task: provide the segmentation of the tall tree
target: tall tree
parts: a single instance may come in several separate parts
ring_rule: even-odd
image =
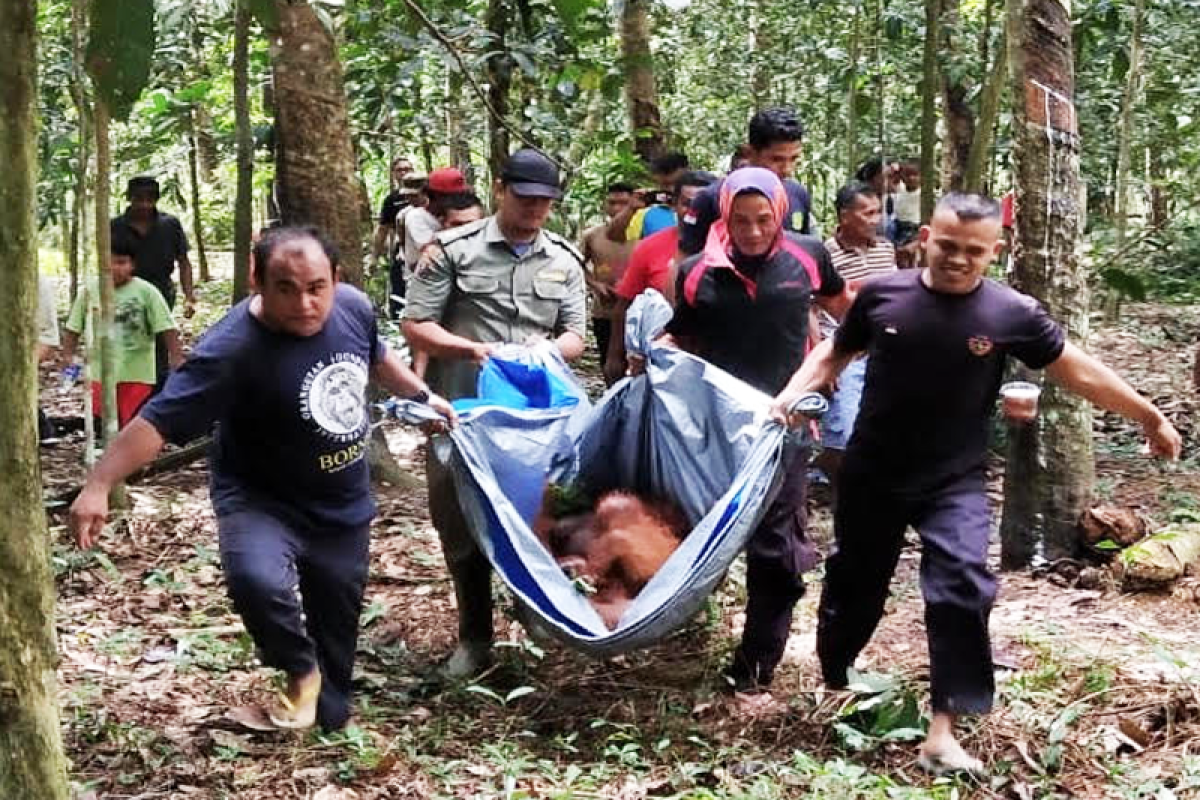
[[[928,220],[932,215],[938,186],[936,154],[937,136],[937,94],[939,86],[938,69],[939,27],[941,0],[924,0],[925,18],[925,32],[922,64],[921,101],[921,153],[920,157],[921,187],[920,206],[921,220]]]
[[[106,446],[114,440],[118,432],[118,414],[117,407],[115,290],[110,261],[111,235],[109,224],[111,185],[110,115],[107,102],[98,92],[95,102],[94,113],[96,140],[95,236],[99,295],[99,312],[94,339],[99,354],[102,407],[102,437]],[[119,483],[113,490],[114,499],[121,498],[124,492]]]
[[[200,282],[209,282],[211,278],[202,221],[200,175],[198,151],[199,151],[197,128],[197,112],[194,106],[188,113],[188,158],[190,198],[193,226],[193,236],[196,244],[199,278]]]
[[[464,86],[463,73],[448,64],[446,74],[446,100],[445,107],[446,139],[450,153],[450,163],[462,171],[469,185],[474,183],[474,172],[471,162],[471,154],[461,99]]]
[[[1074,101],[1074,75],[1070,13],[1063,0],[1007,0],[1013,107],[1013,147],[1016,184],[1016,232],[1013,252],[1016,286],[1040,300],[1077,343],[1087,337],[1088,294],[1085,268],[1076,251],[1081,216],[1080,145]],[[1016,452],[1010,447],[1002,537],[1013,537],[1024,531],[1039,531],[1044,554],[1051,559],[1074,554],[1078,546],[1077,520],[1091,499],[1094,482],[1091,409],[1087,402],[1047,384],[1042,399],[1041,426],[1031,437],[1013,437],[1025,450]],[[1031,548],[1012,546],[1003,566],[1016,568]],[[1012,502],[1023,495],[1034,499],[1033,504]]]
[[[1003,31],[980,99],[980,109],[970,148],[970,154],[963,180],[963,190],[979,193],[986,190],[988,167],[992,159],[992,145],[1008,71],[1007,33]]]
[[[622,57],[625,77],[625,92],[631,129],[635,138],[634,149],[647,162],[663,153],[665,146],[665,135],[661,120],[650,40],[649,0],[625,0],[620,23]]]
[[[364,220],[361,213],[361,189],[350,131],[342,69],[337,53],[334,37],[309,3],[275,0],[275,26],[270,32],[270,48],[274,88],[277,195],[283,220],[290,224],[317,224],[325,230],[341,251],[342,274],[352,283],[362,283]]]
[[[485,70],[488,86],[487,95],[490,108],[487,125],[489,145],[488,149],[489,167],[493,179],[499,177],[504,162],[508,157],[510,148],[509,131],[504,122],[509,118],[510,93],[513,75],[514,61],[508,50],[507,42],[512,22],[512,13],[507,0],[488,0],[485,23],[491,39],[490,46],[491,50],[485,62]],[[423,145],[429,143],[425,138]]]
[[[857,1],[853,6],[849,38],[846,107],[846,156],[847,160],[846,175],[853,174],[858,165],[857,138],[859,133],[857,116],[858,98],[860,47],[861,9]]]
[[[72,96],[76,112],[78,150],[74,189],[71,207],[70,240],[68,246],[68,262],[70,282],[69,298],[73,303],[79,286],[80,265],[86,258],[86,232],[88,228],[85,223],[88,165],[90,157],[89,102],[87,97],[86,78],[83,67],[85,56],[85,30],[87,14],[87,0],[72,0],[71,15],[72,62],[71,82]]]
[[[249,104],[249,42],[251,15],[248,5],[251,0],[236,0],[235,7],[233,70],[233,80],[236,150],[236,189],[234,215],[234,237],[232,302],[236,303],[248,295],[250,284],[250,252],[252,237],[252,220],[254,147]]]
[[[0,349],[0,408],[5,416],[0,428],[0,500],[5,520],[0,542],[0,796],[28,800],[65,800],[69,794],[60,731],[54,676],[57,662],[54,629],[54,594],[41,489],[36,417],[37,373],[34,362],[37,290],[36,169],[36,3],[31,0],[13,0],[0,4],[0,87],[0,163],[5,164],[5,177],[0,183],[0,318],[5,346]]]
[[[109,133],[110,118],[125,119],[148,82],[155,43],[154,0],[92,0],[89,10],[89,33],[85,65],[94,85],[96,160],[95,213],[96,235],[95,239],[99,281],[100,319],[95,332],[100,358],[103,405],[104,442],[111,442],[117,433],[115,311],[113,298],[114,288],[109,262],[110,242],[109,216],[111,163]],[[116,506],[124,504],[124,487],[119,484],[114,487],[110,501]]]
[[[1132,27],[1129,41],[1126,80],[1122,98],[1118,135],[1118,150],[1115,193],[1115,222],[1117,246],[1122,247],[1125,242],[1129,211],[1130,195],[1129,188],[1131,169],[1131,155],[1135,110],[1139,96],[1142,72],[1141,66],[1142,32],[1145,4],[1145,0],[1134,0]]]
[[[971,87],[960,64],[961,59],[955,34],[960,21],[957,0],[940,0],[941,5],[938,22],[940,67],[938,71],[942,90],[944,134],[942,150],[942,189],[948,191],[962,190],[976,124],[974,113],[968,101]]]

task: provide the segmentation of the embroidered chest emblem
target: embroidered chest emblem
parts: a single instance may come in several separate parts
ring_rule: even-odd
[[[993,349],[993,342],[989,337],[981,335],[969,337],[967,344],[970,351],[973,355],[980,357],[988,355]]]

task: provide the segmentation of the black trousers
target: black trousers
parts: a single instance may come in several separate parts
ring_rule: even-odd
[[[612,320],[604,318],[597,318],[593,317],[592,320],[593,331],[596,341],[601,365],[606,358],[613,331]]]
[[[153,394],[157,394],[162,390],[169,375],[170,368],[169,363],[169,353],[163,336],[159,335],[155,337],[156,379]],[[172,284],[167,292],[158,287],[168,305],[169,309],[173,310],[175,306],[176,295]]]
[[[223,516],[218,519],[220,554],[230,595],[265,664],[293,675],[306,674],[318,665],[323,678],[316,719],[323,728],[331,731],[344,726],[352,711],[351,684],[363,595],[368,572],[369,526],[342,530],[306,530],[264,511],[248,510]]]
[[[983,474],[975,472],[919,496],[900,494],[886,488],[881,476],[875,479],[842,473],[835,511],[835,550],[828,560],[819,613],[817,648],[825,681],[832,686],[846,686],[846,672],[873,633],[882,616],[907,525],[917,529],[922,545],[920,574],[931,667],[931,701],[934,711],[958,714],[987,712],[993,704],[994,684],[988,625],[997,585],[986,564],[990,525]]]
[[[389,317],[394,320],[399,320],[405,304],[396,298],[404,298],[406,294],[406,282],[404,272],[404,261],[400,258],[392,258],[389,268],[389,296],[388,301]]]
[[[735,653],[730,675],[738,683],[765,687],[773,681],[774,671],[783,657],[790,631],[795,606],[805,592],[802,575],[819,563],[818,554],[806,535],[807,510],[806,503],[808,450],[797,448],[784,452],[784,478],[775,499],[747,544],[747,594],[746,619],[742,640]]]

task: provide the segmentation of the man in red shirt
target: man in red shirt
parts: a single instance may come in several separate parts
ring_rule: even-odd
[[[603,369],[606,382],[610,386],[626,374],[626,356],[624,340],[624,328],[627,310],[634,299],[648,287],[665,294],[672,260],[678,249],[679,226],[672,226],[655,233],[637,243],[628,260],[622,277],[614,289],[616,304],[612,311],[612,335],[609,341]],[[704,171],[688,171],[676,181],[674,209],[677,218],[682,218],[688,209],[693,198],[716,180],[716,176]]]

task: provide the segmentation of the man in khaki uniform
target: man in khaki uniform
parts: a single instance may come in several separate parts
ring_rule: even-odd
[[[412,278],[402,329],[411,346],[432,356],[426,378],[435,392],[451,400],[474,395],[479,368],[499,344],[523,343],[537,337],[553,340],[566,361],[582,355],[586,328],[586,294],[582,258],[569,242],[543,229],[553,201],[561,197],[558,169],[543,153],[527,147],[511,155],[501,172],[499,210],[489,218],[437,235],[438,246]],[[459,505],[450,471],[430,453],[427,465],[430,510],[456,590],[459,621],[459,644],[442,672],[447,678],[467,677],[489,664],[493,634],[490,565],[471,537]]]

